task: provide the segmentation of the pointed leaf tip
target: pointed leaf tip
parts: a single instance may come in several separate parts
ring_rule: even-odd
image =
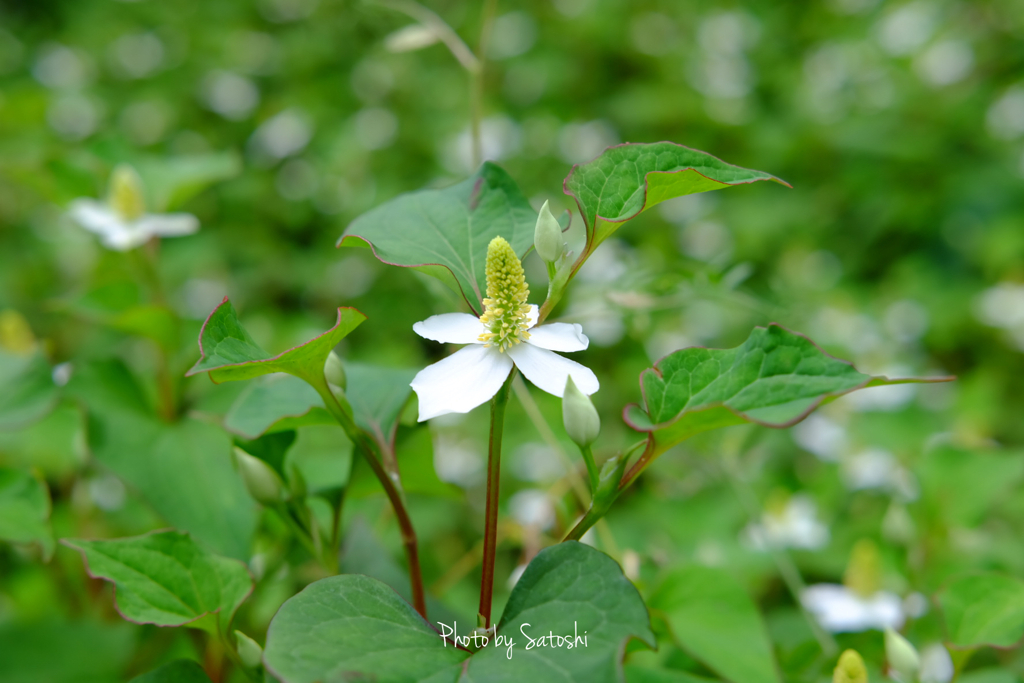
[[[563,184],[563,192],[575,199],[586,225],[589,246],[595,246],[616,231],[621,224],[663,201],[677,197],[739,185],[768,180],[790,187],[789,183],[769,174],[729,164],[709,154],[672,142],[626,143],[608,148],[599,156],[590,162],[574,165]]]
[[[324,382],[324,367],[329,354],[338,343],[367,318],[355,308],[339,307],[335,325],[310,341],[274,356],[261,348],[241,325],[229,300],[225,297],[224,301],[213,310],[201,329],[199,341],[201,357],[185,375],[189,376],[208,371],[214,383],[242,380],[277,372],[287,372],[318,386]]]
[[[671,353],[640,374],[643,406],[631,405],[624,410],[624,421],[638,431],[647,432],[656,444],[655,455],[698,433],[731,425],[754,423],[777,428],[789,427],[800,421],[821,404],[858,389],[896,384],[943,382],[953,378],[915,379],[892,379],[861,374],[851,363],[830,356],[808,338],[772,322],[768,327],[756,327],[744,345],[731,349],[687,348]]]

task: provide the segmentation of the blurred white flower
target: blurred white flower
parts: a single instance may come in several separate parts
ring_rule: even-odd
[[[124,34],[112,43],[109,48],[110,60],[117,71],[127,78],[138,79],[146,77],[156,71],[164,63],[165,51],[163,43],[155,34],[149,32]]]
[[[910,54],[923,45],[931,38],[938,21],[938,8],[932,3],[925,0],[917,0],[901,6],[887,13],[877,27],[877,36],[879,43],[889,55],[898,56]]]
[[[992,136],[1004,140],[1011,140],[1020,137],[1024,132],[1024,86],[1016,85],[1011,87],[998,99],[990,106],[986,114],[986,124]]]
[[[537,34],[536,23],[530,15],[522,11],[513,11],[495,18],[489,44],[487,48],[487,56],[492,59],[498,60],[510,58],[523,54],[531,49],[536,42]]]
[[[155,214],[146,213],[141,180],[133,169],[125,164],[115,168],[111,176],[108,198],[105,202],[84,198],[74,200],[69,207],[69,216],[82,227],[98,235],[106,248],[119,251],[128,251],[143,244],[153,237],[171,237],[191,234],[199,230],[199,222],[195,216],[185,213]]]
[[[916,499],[920,493],[915,477],[906,468],[902,467],[891,452],[878,448],[869,448],[844,458],[842,462],[842,473],[844,482],[848,489],[852,491],[873,489],[893,493],[902,500],[909,502]]]
[[[225,70],[214,70],[207,75],[202,84],[201,93],[204,101],[208,108],[229,120],[240,120],[246,118],[253,110],[259,102],[259,91],[253,80]]]
[[[880,591],[869,597],[862,597],[844,585],[836,584],[817,584],[807,587],[801,596],[802,605],[815,617],[822,627],[833,633],[866,631],[870,629],[883,630],[888,627],[899,629],[904,621],[902,602],[898,596],[891,592]]]
[[[839,424],[821,413],[815,412],[794,427],[792,431],[794,439],[800,447],[812,453],[824,462],[838,462],[847,445],[848,441],[845,428]]]
[[[303,150],[309,142],[313,134],[313,128],[306,115],[298,109],[287,109],[263,122],[250,138],[250,143],[258,154],[265,155],[277,160],[293,155]]]
[[[484,458],[473,446],[472,442],[455,439],[445,434],[439,434],[436,438],[434,444],[434,464],[435,470],[440,480],[467,488],[474,486],[482,481],[484,473]]]
[[[52,89],[75,89],[84,87],[92,81],[94,74],[94,68],[89,56],[78,50],[56,43],[47,43],[42,46],[40,53],[32,68],[32,73],[36,80],[45,86]]]
[[[672,18],[659,12],[646,12],[637,16],[632,20],[629,33],[632,46],[638,51],[649,55],[658,56],[669,53],[679,45],[676,25]]]
[[[398,118],[388,109],[381,107],[369,107],[362,109],[353,116],[353,124],[356,135],[355,141],[366,150],[374,150],[386,148],[394,143],[398,130]]]
[[[519,480],[541,483],[555,481],[565,473],[565,467],[558,455],[551,447],[542,443],[530,442],[521,445],[512,453],[511,470]]]
[[[76,92],[66,92],[57,94],[47,109],[46,116],[48,124],[62,137],[68,140],[81,140],[92,134],[98,127],[103,114],[102,104],[83,94]]]
[[[915,60],[914,66],[921,78],[931,85],[938,87],[946,86],[961,81],[970,74],[974,61],[974,54],[969,44],[961,40],[943,40],[931,46]]]
[[[934,643],[920,650],[920,665],[919,679],[920,683],[949,683],[954,678],[955,670],[950,654],[945,646],[940,643]]]
[[[555,521],[555,510],[550,497],[546,492],[539,489],[524,489],[516,493],[510,498],[508,503],[511,517],[523,527],[532,527],[544,532],[551,528]]]
[[[975,317],[984,324],[1007,331],[1018,349],[1024,351],[1024,284],[1003,282],[982,292],[974,302],[974,309]]]
[[[619,138],[617,133],[610,123],[603,120],[595,120],[587,122],[567,123],[561,130],[558,137],[558,147],[561,158],[567,163],[574,164],[588,162],[602,153],[604,149],[619,142]]]
[[[480,132],[483,160],[498,161],[516,155],[521,147],[521,133],[517,122],[504,115],[498,115],[482,120]],[[470,173],[476,170],[473,160],[471,131],[468,127],[456,135],[448,139],[441,151],[441,161],[447,170],[454,173]]]
[[[798,494],[788,498],[784,504],[765,511],[762,515],[760,522],[752,523],[745,528],[745,537],[754,548],[760,550],[791,548],[813,550],[823,547],[828,543],[830,535],[827,527],[817,519],[817,506],[808,495]]]

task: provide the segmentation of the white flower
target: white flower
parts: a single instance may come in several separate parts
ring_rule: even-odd
[[[154,236],[171,237],[195,233],[199,227],[198,219],[193,215],[185,213],[157,214],[146,213],[141,180],[131,167],[122,164],[112,172],[108,200],[103,202],[87,198],[76,199],[70,205],[69,216],[82,227],[98,235],[106,248],[119,251],[128,251],[145,243]]]
[[[579,324],[552,323],[536,326],[538,307],[530,305],[528,322],[529,338],[504,350],[479,340],[489,330],[474,316],[462,312],[436,315],[415,324],[412,329],[422,337],[440,342],[468,345],[447,358],[421,370],[410,384],[419,398],[419,422],[450,413],[466,413],[492,398],[501,387],[514,365],[537,387],[553,395],[562,397],[567,377],[571,376],[577,387],[589,396],[599,390],[599,381],[591,370],[554,352],[585,351],[589,343]]]
[[[801,596],[802,605],[816,618],[823,628],[833,633],[846,632],[857,632],[873,629],[883,630],[888,627],[898,629],[903,625],[904,617],[902,602],[898,595],[885,591],[879,591],[869,597],[863,597],[844,585],[834,584],[816,584],[807,588]]]
[[[528,294],[520,261],[508,243],[497,236],[489,246],[487,260],[487,295],[484,315],[479,318],[463,313],[450,313],[433,316],[414,325],[413,330],[422,337],[444,343],[468,344],[453,355],[420,371],[411,384],[419,399],[419,422],[450,413],[466,413],[492,398],[502,386],[514,365],[537,387],[560,398],[570,375],[579,390],[590,396],[599,389],[598,379],[588,368],[554,353],[586,350],[589,341],[578,324],[552,323],[537,326],[538,308],[525,303]]]
[[[765,511],[760,522],[750,524],[746,529],[746,536],[752,546],[759,550],[766,550],[772,548],[795,548],[813,550],[820,548],[827,544],[830,536],[828,527],[817,519],[817,509],[814,501],[805,495],[798,494],[789,498],[783,506]]]

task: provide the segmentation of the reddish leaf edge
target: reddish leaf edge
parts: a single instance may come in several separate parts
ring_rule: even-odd
[[[269,362],[278,360],[285,355],[331,333],[341,324],[344,309],[354,311],[364,318],[359,324],[367,320],[367,316],[354,307],[337,307],[337,320],[329,329],[304,343],[295,346],[269,358],[229,364],[205,369],[196,369],[206,357],[202,341],[207,326],[213,316],[221,307],[229,302],[229,297],[225,296],[221,302],[211,312],[203,324],[200,331],[198,341],[201,356],[190,370],[185,373],[186,378],[204,372],[209,373],[216,370]],[[215,384],[220,384],[211,376],[211,381]]]
[[[655,425],[648,429],[636,425],[629,417],[629,411],[634,407],[647,414],[640,403],[629,403],[622,410],[623,421],[631,428],[641,433],[652,434],[673,424],[685,415],[697,413],[723,407],[739,417],[749,422],[770,428],[783,429],[791,427],[805,419],[828,399],[840,397],[866,387],[874,381],[885,381],[887,385],[898,384],[927,384],[942,383],[957,380],[956,376],[952,375],[934,378],[901,378],[893,379],[883,376],[868,376],[867,380],[856,386],[844,391],[826,393],[817,398],[806,410],[790,421],[783,423],[770,423],[759,420],[722,402],[717,402],[692,411],[682,411],[672,419]],[[824,355],[857,370],[852,362],[838,358],[825,351],[815,342],[806,335],[791,330],[780,324],[772,322],[767,327],[757,326],[753,329],[766,329],[776,327],[796,336],[804,338]],[[639,380],[643,405],[647,405],[643,379],[646,374],[652,372],[664,378],[658,366],[665,358],[681,350],[691,349],[726,350],[700,346],[692,346],[676,350],[659,359],[653,366],[642,371]]]
[[[726,162],[715,156],[688,146],[664,140],[652,143],[627,142],[609,146],[599,154],[589,161],[573,165],[569,173],[563,181],[563,193],[574,200],[579,210],[587,229],[588,233],[594,229],[583,209],[580,199],[568,187],[569,182],[578,168],[591,164],[604,155],[607,151],[621,147],[657,144],[668,144],[702,154],[706,155],[728,166],[745,170],[753,170]],[[658,173],[669,175],[692,171],[712,182],[728,187],[754,183],[766,180],[771,180],[792,189],[792,185],[778,177],[768,174],[768,178],[758,178],[734,182],[724,182],[713,179],[691,167],[687,167],[676,171],[650,171],[645,174],[643,186],[644,194],[644,202],[636,213],[618,220],[614,220],[598,215],[594,216],[594,225],[599,220],[611,223],[625,223],[643,212],[647,208],[648,179],[651,174]]]
[[[111,585],[113,605],[119,616],[126,621],[139,625],[151,624],[163,628],[176,628],[194,623],[207,616],[221,612],[220,608],[206,612],[194,618],[176,625],[163,625],[148,621],[137,621],[126,616],[122,611],[117,600],[117,586],[116,582],[93,573],[84,550],[72,544],[74,540],[95,541],[127,540],[171,532],[176,532],[191,538],[191,533],[169,527],[151,531],[137,536],[127,537],[123,539],[72,539],[64,538],[59,540],[60,544],[80,554],[86,571],[90,578],[107,582]],[[250,577],[250,586],[242,600],[243,603],[251,596],[255,588],[255,578],[247,565],[243,562],[234,558],[225,558],[231,561],[239,563]]]

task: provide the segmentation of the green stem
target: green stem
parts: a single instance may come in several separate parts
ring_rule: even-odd
[[[485,627],[490,627],[492,602],[497,530],[500,472],[500,460],[505,410],[509,399],[510,387],[517,371],[513,368],[505,382],[491,401],[491,418],[487,478],[484,543],[483,548],[480,602],[478,614]]]
[[[318,560],[323,562],[323,558],[322,554],[315,545],[310,533],[297,522],[286,505],[282,503],[274,506],[275,511],[311,555]]]
[[[586,465],[590,481],[592,495],[596,493],[599,482],[599,471],[594,460],[591,445],[581,446],[580,449],[582,456]]]
[[[833,636],[822,628],[815,618],[804,607],[801,596],[806,586],[799,571],[787,553],[769,544],[769,551],[784,582],[824,653],[828,657],[833,657],[839,652],[839,648]],[[724,470],[742,504],[751,520],[756,522],[762,512],[754,492],[740,472],[737,449],[728,446],[722,458]]]
[[[403,495],[396,482],[384,469],[378,447],[374,441],[356,425],[350,410],[346,411],[338,399],[327,385],[326,381],[321,376],[318,381],[307,379],[321,395],[325,405],[362,455],[381,484],[395,512],[401,533],[409,567],[413,607],[427,620],[426,607],[416,534],[407,510]]]
[[[483,95],[485,83],[485,54],[492,27],[497,5],[497,0],[484,0],[483,13],[479,44],[473,68],[469,70],[470,80],[470,111],[473,166],[479,166],[483,160],[481,129],[483,114]]]
[[[240,657],[235,646],[231,643],[229,638],[218,625],[218,638],[221,642],[227,656],[234,666],[241,671],[248,680],[254,683],[259,683],[260,679],[255,674],[252,670],[245,666]]]

